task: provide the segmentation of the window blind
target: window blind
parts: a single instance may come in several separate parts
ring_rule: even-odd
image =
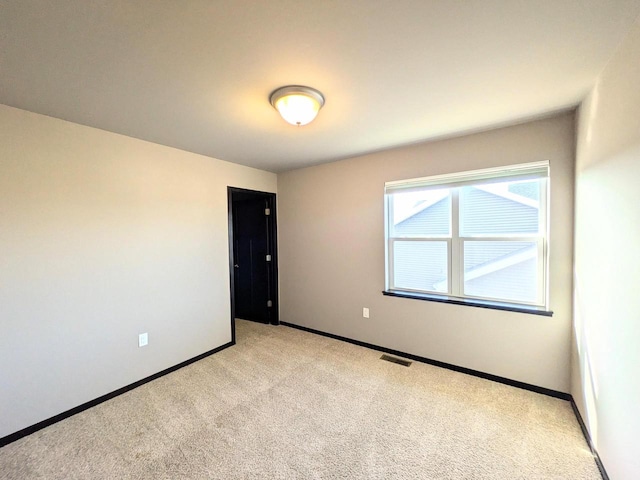
[[[503,167],[499,167],[456,173],[389,182],[385,182],[385,194],[401,193],[446,187],[456,187],[468,185],[478,185],[520,180],[531,180],[549,177],[549,161],[542,161]]]

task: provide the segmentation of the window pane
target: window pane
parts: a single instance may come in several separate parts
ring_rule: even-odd
[[[392,203],[393,207],[392,212],[391,237],[425,237],[437,235],[449,236],[451,229],[451,199],[449,189],[430,190],[393,194]]]
[[[444,293],[448,292],[448,266],[447,241],[424,242],[418,241],[395,241],[393,245],[393,268],[394,274],[393,287]]]
[[[460,187],[460,226],[461,236],[489,235],[532,234],[539,233],[539,217],[541,180],[528,180],[526,181],[504,182],[474,186]]]
[[[464,295],[497,299],[510,301],[535,303],[538,299],[538,251],[537,242],[464,241]]]

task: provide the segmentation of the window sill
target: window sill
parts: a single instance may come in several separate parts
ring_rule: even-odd
[[[547,316],[551,317],[554,312],[545,310],[540,307],[530,306],[515,304],[499,302],[470,299],[465,299],[450,297],[445,295],[425,294],[413,292],[408,292],[392,290],[382,291],[383,295],[444,303],[467,306],[500,310],[537,315]]]

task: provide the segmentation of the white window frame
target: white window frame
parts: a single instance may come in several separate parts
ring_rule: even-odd
[[[412,294],[489,302],[518,305],[548,310],[549,302],[548,269],[549,211],[549,161],[531,163],[420,178],[385,183],[385,271],[386,275],[385,288],[387,292]],[[461,186],[488,183],[500,179],[506,181],[516,180],[537,179],[541,180],[541,189],[539,211],[539,233],[518,235],[492,235],[460,236],[460,202],[459,195]],[[465,242],[518,241],[535,243],[537,247],[537,262],[538,298],[533,302],[516,301],[497,298],[468,295],[464,294],[464,252]],[[449,235],[415,236],[391,236],[392,229],[393,193],[407,191],[426,190],[434,188],[450,188],[451,219]],[[398,288],[393,284],[394,276],[393,254],[394,244],[399,241],[447,242],[447,287],[446,292],[405,288]]]

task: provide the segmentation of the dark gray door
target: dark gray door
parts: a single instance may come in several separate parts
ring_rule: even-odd
[[[233,244],[233,300],[235,317],[265,323],[276,323],[277,317],[274,313],[275,301],[275,242],[272,233],[274,229],[275,212],[272,212],[273,194],[235,190],[231,191],[231,201]]]

